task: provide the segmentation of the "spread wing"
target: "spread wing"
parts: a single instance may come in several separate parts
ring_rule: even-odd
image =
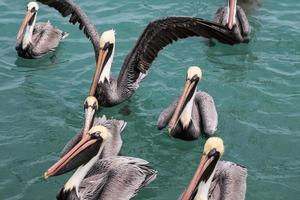
[[[118,82],[122,82],[122,86],[131,90],[135,90],[137,87],[139,82],[149,69],[152,63],[158,54],[159,51],[169,44],[180,39],[196,36],[201,36],[207,38],[214,38],[223,43],[232,45],[238,42],[232,35],[229,29],[216,23],[207,21],[200,18],[188,17],[169,17],[161,19],[152,22],[148,25],[137,41],[134,48],[127,56],[124,62],[120,73]]]
[[[98,160],[90,170],[80,185],[79,194],[80,192],[82,197],[92,196],[96,196],[100,199],[111,199],[118,200],[129,199],[134,196],[143,187],[147,185],[155,179],[157,172],[148,166],[148,162],[142,159],[130,157],[116,156]]]
[[[55,9],[59,12],[60,12],[63,17],[67,17],[67,16],[71,15],[69,21],[70,23],[74,24],[78,23],[79,25],[79,29],[82,30],[83,28],[83,31],[88,39],[92,42],[94,48],[96,61],[97,60],[99,48],[99,35],[95,27],[90,21],[90,20],[84,11],[77,5],[71,0],[36,0],[39,2]]]

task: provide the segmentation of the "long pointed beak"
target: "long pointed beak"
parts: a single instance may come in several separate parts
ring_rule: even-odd
[[[22,35],[26,26],[32,17],[33,17],[34,13],[35,12],[32,12],[28,11],[27,14],[26,14],[24,19],[19,30],[17,35],[17,39],[19,39]]]
[[[94,75],[92,84],[91,86],[89,95],[92,96],[94,96],[96,91],[98,80],[99,82],[99,79],[104,67],[104,62],[108,53],[108,49],[106,48],[104,49],[100,49],[99,56],[98,55],[98,60],[96,68],[96,71]]]
[[[194,193],[195,189],[199,183],[205,171],[208,167],[216,158],[216,155],[218,160],[219,158],[219,152],[215,153],[216,151],[213,152],[216,154],[211,156],[208,154],[203,154],[197,169],[192,179],[184,193],[181,198],[181,200],[191,200],[192,195],[197,195],[195,194]],[[211,173],[210,176],[212,175]]]
[[[228,4],[229,8],[228,21],[228,28],[231,29],[232,29],[233,26],[235,22],[236,6],[237,1],[235,0],[229,0],[229,6]]]
[[[89,108],[85,109],[85,122],[84,126],[83,131],[84,134],[88,132],[92,126],[93,123],[96,110],[91,107],[87,107]]]
[[[98,139],[92,139],[90,135],[88,134],[83,134],[81,141],[77,144],[65,155],[58,161],[53,165],[44,173],[44,177],[47,178],[51,176],[55,176],[58,171],[68,164],[69,160],[70,161],[81,152],[89,147],[94,144],[97,140]]]
[[[168,125],[169,132],[171,132],[177,124],[179,120],[179,118],[183,110],[186,103],[187,98],[190,93],[192,89],[195,85],[196,83],[195,81],[187,80],[184,87],[182,94],[178,102],[177,106],[171,119]]]

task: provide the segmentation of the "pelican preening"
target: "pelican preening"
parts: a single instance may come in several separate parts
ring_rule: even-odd
[[[107,200],[111,199],[118,200],[126,200],[135,196],[140,189],[148,184],[155,179],[157,172],[148,166],[148,162],[142,159],[122,156],[117,156],[121,148],[122,142],[120,135],[126,124],[123,120],[108,120],[104,117],[95,119],[94,125],[86,134],[82,132],[69,141],[62,152],[61,159],[57,162],[45,172],[45,177],[60,175],[78,167],[78,168],[57,195],[57,200],[76,199]]]
[[[228,5],[222,7],[218,9],[216,13],[215,20],[216,22],[228,27],[233,32],[233,36],[240,42],[248,42],[249,40],[248,36],[249,36],[251,29],[251,28],[246,15],[244,11],[241,7],[237,5],[237,0],[228,0]]]
[[[202,72],[199,67],[193,66],[188,69],[186,77],[186,82],[181,96],[176,100],[166,109],[160,114],[157,124],[158,129],[160,130],[168,126],[169,133],[174,137],[179,138],[186,140],[192,140],[197,139],[202,131],[210,136],[214,134],[217,128],[218,121],[218,117],[215,106],[213,98],[208,94],[201,91],[197,92],[197,83],[201,80],[202,76]]]
[[[179,199],[182,200],[245,200],[246,187],[247,169],[243,167],[233,163],[229,162],[219,161],[224,152],[224,147],[222,139],[217,137],[211,137],[205,143],[202,157],[194,175],[188,186],[182,195]]]
[[[67,37],[69,34],[52,26],[49,21],[46,23],[41,22],[36,24],[37,14],[39,7],[36,2],[29,2],[27,6],[27,13],[22,23],[17,35],[16,44],[15,48],[19,56],[27,59],[38,58],[43,56],[52,51],[59,45],[60,41]]]

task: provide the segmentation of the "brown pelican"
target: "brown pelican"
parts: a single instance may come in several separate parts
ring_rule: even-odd
[[[60,41],[68,36],[68,33],[62,31],[52,26],[49,21],[46,23],[36,23],[37,14],[39,7],[36,2],[29,2],[27,6],[27,13],[17,35],[16,45],[15,47],[18,54],[21,57],[29,59],[41,57],[48,53],[52,51],[59,45]]]
[[[84,29],[85,34],[91,41],[93,45],[97,62],[96,70],[90,90],[90,96],[96,95],[100,106],[113,106],[122,102],[129,98],[139,86],[139,82],[145,77],[152,63],[161,49],[176,40],[193,36],[202,36],[208,38],[214,38],[223,43],[234,45],[239,42],[232,35],[231,30],[221,25],[198,18],[188,17],[169,17],[153,21],[149,24],[138,39],[134,47],[126,58],[117,79],[110,78],[110,71],[115,50],[115,35],[114,31],[107,31],[102,34],[99,45],[99,34],[86,15],[72,0],[59,1],[57,0],[37,0],[40,2],[56,9],[65,17],[71,15],[70,22],[74,24],[78,22],[80,24],[79,28]]]
[[[197,92],[197,83],[201,80],[202,76],[202,72],[200,68],[195,66],[192,66],[187,70],[186,81],[184,88],[180,97],[176,100],[166,109],[160,114],[157,124],[158,129],[160,130],[164,128],[168,125],[169,132],[172,136],[186,140],[192,140],[197,139],[202,131],[210,136],[214,134],[217,128],[218,121],[218,117],[215,106],[213,98],[208,94],[204,92],[200,91]]]
[[[126,122],[122,120],[108,119],[104,116],[101,118],[95,118],[93,128],[86,132],[82,131],[74,136],[65,146],[61,153],[61,158],[51,167],[46,172],[45,176],[54,176],[63,174],[68,172],[78,167],[83,163],[85,163],[92,159],[95,155],[97,158],[104,158],[112,156],[117,156],[121,148],[122,144],[121,134],[126,125]],[[103,132],[104,136],[108,135],[104,146],[103,142],[103,138],[98,135]],[[102,149],[100,153],[97,157],[96,155],[100,148]]]
[[[210,137],[205,144],[203,154],[201,160],[197,169],[191,181],[186,189],[179,199],[184,200],[245,200],[246,186],[247,170],[246,168],[230,162],[218,161],[224,152],[224,148],[222,139],[217,137]]]
[[[228,27],[232,31],[233,35],[233,36],[237,38],[235,39],[241,42],[248,42],[249,40],[248,36],[249,36],[251,29],[246,15],[243,9],[243,8],[238,5],[237,4],[237,0],[228,0],[228,6],[224,6],[218,9],[216,13],[215,20],[216,22]]]
[[[124,200],[129,199],[134,196],[140,189],[148,184],[155,179],[157,172],[148,166],[148,162],[142,159],[129,157],[117,156],[122,144],[120,135],[126,124],[123,120],[108,120],[104,117],[95,120],[94,126],[85,134],[81,133],[75,136],[65,147],[62,153],[60,160],[45,172],[45,177],[60,175],[78,167],[78,168],[57,195],[57,199],[89,199],[93,200],[104,199]]]

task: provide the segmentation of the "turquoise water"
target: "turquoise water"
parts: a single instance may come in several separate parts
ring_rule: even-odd
[[[131,99],[116,107],[103,109],[99,115],[103,114],[127,121],[127,127],[124,132],[122,154],[143,158],[149,161],[153,167],[159,171],[157,179],[147,187],[143,189],[135,199],[160,200],[176,199],[188,183],[198,163],[205,139],[204,137],[195,142],[185,142],[168,137],[166,131],[157,131],[155,125],[159,114],[179,93],[184,83],[185,72],[188,66],[199,65],[203,71],[203,80],[199,85],[199,89],[206,91],[214,97],[219,115],[218,136],[222,137],[225,143],[225,153],[223,158],[247,166],[249,174],[248,179],[247,200],[296,199],[300,196],[300,135],[299,130],[300,107],[299,102],[300,92],[300,4],[298,0],[275,1],[265,0],[260,8],[252,12],[249,18],[253,30],[251,43],[232,46],[218,44],[210,48],[205,39],[193,38],[178,42],[162,51],[154,63],[148,76]],[[88,92],[95,65],[92,46],[79,30],[70,24],[55,11],[41,4],[38,16],[39,21],[51,20],[56,26],[71,33],[69,37],[63,42],[57,50],[55,59],[50,60],[50,56],[37,60],[26,60],[17,58],[14,48],[16,34],[24,15],[26,2],[3,0],[0,3],[0,111],[0,199],[12,200],[23,199],[54,199],[57,192],[71,174],[44,180],[41,175],[58,157],[60,151],[66,142],[81,128],[83,121],[83,102]],[[100,32],[112,28],[116,30],[117,46],[112,71],[117,74],[125,57],[148,22],[159,17],[174,15],[189,15],[212,19],[214,12],[226,2],[222,0],[215,1],[205,0],[170,1],[122,0],[118,1],[100,0],[88,0],[79,3],[91,18]],[[131,111],[128,116],[119,111],[125,107]]]

